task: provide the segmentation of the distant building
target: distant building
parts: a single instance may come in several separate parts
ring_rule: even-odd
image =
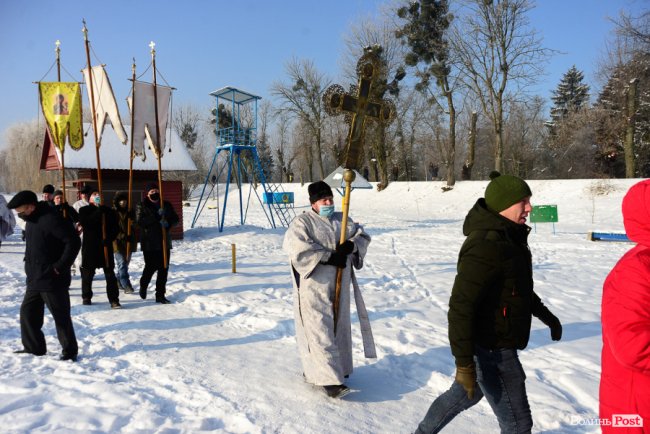
[[[117,191],[128,191],[129,165],[130,146],[121,144],[111,125],[107,123],[103,134],[100,149],[100,160],[102,172],[102,191],[105,203],[112,207],[112,199]],[[90,124],[84,124],[84,131],[90,131],[85,137],[83,149],[75,150],[66,145],[65,154],[65,168],[77,170],[77,179],[66,179],[66,191],[67,200],[71,203],[77,200],[79,190],[86,184],[97,185],[97,166],[95,145]],[[193,171],[197,169],[182,140],[174,130],[167,130],[166,150],[161,161],[162,171]],[[142,191],[149,182],[157,182],[157,160],[149,148],[145,146],[146,160],[142,161],[141,157],[135,157],[133,164],[133,192],[131,200],[134,206],[143,199]],[[180,218],[180,224],[171,229],[172,239],[183,239],[182,181],[163,181],[164,200],[170,201]],[[53,143],[46,128],[40,169],[50,171],[61,170],[61,152]]]

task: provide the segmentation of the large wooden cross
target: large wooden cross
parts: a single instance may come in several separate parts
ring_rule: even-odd
[[[337,84],[331,86],[324,92],[323,99],[326,112],[331,115],[347,114],[351,116],[347,147],[345,155],[344,167],[348,169],[358,169],[359,157],[363,144],[366,120],[380,120],[387,124],[393,120],[395,113],[394,105],[391,101],[385,100],[376,101],[370,98],[371,90],[379,74],[379,64],[378,53],[371,51],[366,51],[357,64],[357,72],[359,77],[355,95],[345,92],[343,88]]]

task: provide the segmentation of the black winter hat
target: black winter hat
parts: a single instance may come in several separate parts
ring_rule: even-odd
[[[50,184],[46,184],[43,188],[42,193],[46,193],[53,194],[55,190],[55,188],[54,186]]]
[[[309,185],[308,188],[310,203],[314,203],[319,200],[328,197],[333,197],[332,191],[329,185],[323,181],[318,181]]]
[[[93,192],[93,187],[90,185],[85,185],[80,191],[80,193],[85,195],[90,196]]]
[[[38,198],[34,192],[27,190],[25,190],[18,193],[11,199],[7,205],[8,209],[14,209],[27,204],[35,204],[38,202]]]
[[[510,175],[502,175],[497,171],[491,171],[490,176],[491,181],[488,185],[485,192],[485,200],[488,207],[497,212],[503,211],[526,197],[532,196],[531,190],[527,183],[522,179],[518,177]]]
[[[146,184],[144,192],[147,193],[151,190],[154,189],[159,189],[158,184],[155,182],[150,182]]]

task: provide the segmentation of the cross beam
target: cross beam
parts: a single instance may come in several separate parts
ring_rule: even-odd
[[[358,83],[355,90],[353,86],[350,93],[346,93],[342,87],[336,84],[329,87],[322,96],[326,112],[331,115],[345,114],[351,116],[347,147],[345,155],[344,167],[350,169],[358,169],[359,161],[359,156],[362,150],[365,130],[366,120],[376,120],[387,124],[391,122],[395,115],[394,104],[389,100],[383,100],[377,101],[370,98],[372,88],[379,75],[379,60],[374,53],[366,53],[360,59],[357,65]],[[352,94],[356,89],[356,95]]]

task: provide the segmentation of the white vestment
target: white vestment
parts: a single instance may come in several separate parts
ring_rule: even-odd
[[[297,217],[291,222],[284,239],[283,248],[289,254],[294,290],[294,312],[296,335],[301,360],[306,381],[318,386],[343,384],[345,376],[353,371],[351,340],[350,299],[350,285],[353,278],[352,268],[361,269],[370,240],[370,236],[366,234],[361,226],[348,219],[346,238],[356,244],[353,253],[348,256],[348,263],[343,272],[336,335],[334,331],[333,304],[335,292],[337,267],[324,264],[330,257],[340,239],[342,213],[336,212],[329,218],[322,217],[311,210]],[[362,326],[367,357],[374,357],[374,344],[360,292],[355,287],[355,298],[360,318],[365,315],[365,322]]]

